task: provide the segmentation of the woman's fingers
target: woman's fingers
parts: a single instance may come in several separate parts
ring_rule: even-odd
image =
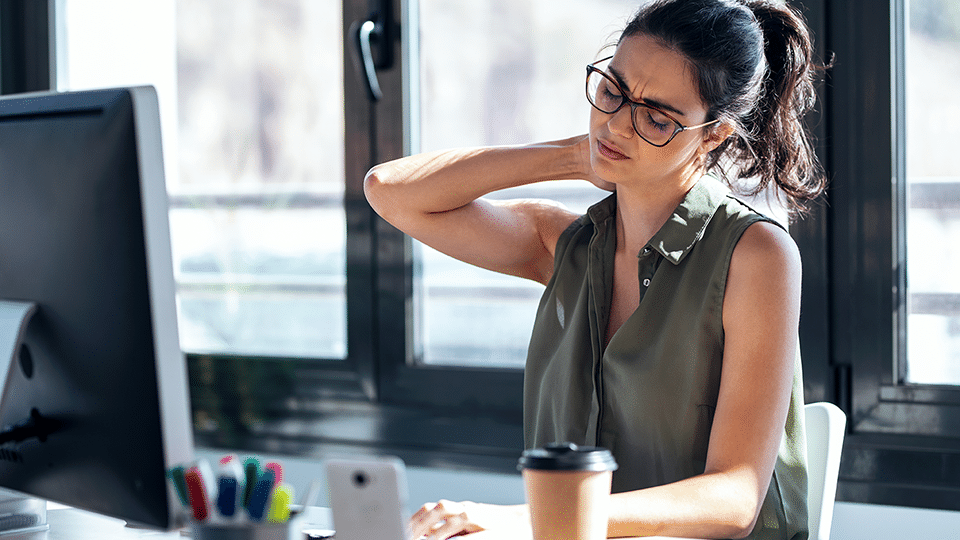
[[[444,521],[440,526],[436,528],[427,536],[427,540],[445,540],[465,533],[464,526],[464,520],[462,516],[451,516]]]
[[[589,135],[585,135],[576,143],[580,150],[581,159],[583,172],[585,176],[584,179],[590,182],[601,189],[608,191],[616,191],[616,185],[601,178],[597,175],[593,168],[591,159],[592,149]]]
[[[472,527],[466,512],[466,508],[463,504],[447,500],[441,500],[434,504],[426,504],[419,509],[410,520],[411,538],[415,540],[425,537],[431,540],[436,539],[445,539],[478,529],[477,527]]]
[[[435,503],[427,503],[420,508],[410,519],[409,524],[410,538],[414,540],[418,540],[431,530],[433,524],[430,520],[430,516],[437,504]]]

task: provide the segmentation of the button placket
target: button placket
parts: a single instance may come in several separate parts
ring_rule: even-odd
[[[647,289],[650,285],[655,272],[659,264],[660,259],[659,254],[649,246],[645,246],[638,255],[638,277],[640,285],[640,296],[641,302]]]

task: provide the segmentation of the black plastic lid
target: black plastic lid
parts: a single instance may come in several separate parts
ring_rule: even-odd
[[[549,444],[542,448],[532,449],[524,451],[518,463],[518,469],[584,471],[595,471],[600,472],[617,470],[616,462],[609,450],[597,447],[580,447],[571,442]]]

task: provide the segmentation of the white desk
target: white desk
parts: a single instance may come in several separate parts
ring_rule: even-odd
[[[103,516],[85,511],[51,505],[47,513],[48,531],[3,536],[3,540],[139,540],[145,539],[154,540],[183,540],[189,538],[189,530],[167,532],[127,527],[124,521]],[[303,529],[328,529],[333,527],[328,509],[323,508],[310,507],[300,519]],[[674,538],[670,539],[663,537],[647,537],[643,540],[683,540]]]
[[[157,540],[184,540],[190,538],[189,529],[182,531],[164,531],[127,527],[124,521],[81,510],[51,505],[47,512],[47,521],[50,527],[47,531],[6,535],[2,540],[140,540],[144,539]],[[329,511],[323,508],[311,507],[299,519],[298,523],[302,528],[325,529],[332,528]]]

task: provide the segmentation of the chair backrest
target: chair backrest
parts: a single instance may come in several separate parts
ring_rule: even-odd
[[[806,449],[807,454],[809,534],[809,540],[828,540],[830,535],[843,440],[845,433],[846,416],[840,408],[828,402],[818,402],[805,405]]]

